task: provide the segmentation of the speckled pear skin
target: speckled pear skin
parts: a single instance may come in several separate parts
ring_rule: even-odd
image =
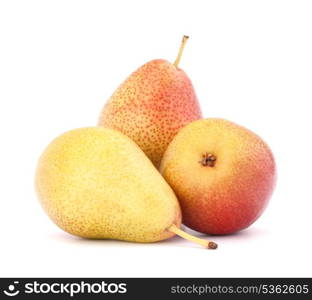
[[[263,212],[274,189],[276,178],[276,168],[272,152],[264,141],[257,135],[245,128],[223,119],[203,119],[191,123],[179,131],[177,135],[170,144],[164,155],[160,169],[161,173],[176,193],[182,209],[182,222],[191,228],[204,233],[213,234],[229,234],[244,229],[253,223]],[[214,155],[216,159],[211,166],[202,164],[203,157],[206,153]]]
[[[101,127],[92,127],[73,130],[63,134],[50,143],[40,158],[36,173],[36,187],[38,196],[43,208],[51,219],[66,232],[85,238],[100,239],[114,239],[138,242],[154,242],[169,238],[175,234],[167,231],[169,225],[176,224],[179,228],[181,221],[180,208],[175,194],[140,148],[129,138],[117,131]]]
[[[199,105],[194,89],[190,80],[187,76],[184,71],[165,60],[157,59],[149,62],[145,64],[127,78],[115,92],[102,110],[99,121],[100,125],[118,130],[125,134],[137,143],[158,169],[163,154],[171,140],[176,134],[178,130],[190,122],[201,118],[201,113]]]

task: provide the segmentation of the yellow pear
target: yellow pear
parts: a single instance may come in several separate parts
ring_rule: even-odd
[[[163,240],[171,237],[176,233],[180,235],[186,234],[179,229],[181,222],[181,211],[175,194],[140,148],[130,139],[118,131],[101,127],[89,127],[70,131],[60,136],[50,143],[39,160],[36,175],[36,187],[39,199],[44,209],[51,219],[61,228],[67,232],[81,237],[99,239],[114,239],[138,242],[153,242]],[[216,246],[212,242],[185,236],[209,248]]]

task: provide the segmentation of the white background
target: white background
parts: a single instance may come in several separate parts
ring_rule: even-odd
[[[306,1],[134,1],[0,1],[0,120],[1,124],[0,171],[0,276],[245,276],[312,276],[311,254],[312,202],[312,110],[312,1]],[[154,244],[139,244],[111,241],[93,241],[76,238],[64,233],[49,220],[38,203],[34,190],[34,172],[39,155],[52,139],[67,130],[96,124],[100,110],[117,86],[133,71],[148,60],[159,58],[174,60],[183,34],[191,35],[180,65],[187,72],[193,82],[206,117],[224,117],[245,126],[262,136],[270,145],[276,157],[279,177],[276,190],[264,215],[248,229],[235,235],[214,238],[219,244],[219,250],[209,251],[177,238]]]

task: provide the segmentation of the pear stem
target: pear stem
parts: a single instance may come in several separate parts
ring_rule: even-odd
[[[177,67],[178,67],[180,60],[182,56],[183,51],[186,43],[189,37],[189,36],[184,35],[181,43],[177,58],[176,59],[174,63],[174,66]]]
[[[218,246],[215,242],[207,240],[202,239],[189,234],[184,231],[180,229],[174,224],[168,228],[169,231],[174,233],[179,236],[187,240],[191,241],[200,245],[206,248],[211,249],[216,249]]]

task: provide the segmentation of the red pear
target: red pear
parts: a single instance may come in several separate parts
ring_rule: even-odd
[[[272,152],[266,143],[257,135],[245,128],[228,121],[220,119],[203,119],[191,123],[179,131],[166,150],[161,165],[160,170],[166,180],[174,190],[179,200],[182,210],[182,222],[194,230],[210,234],[230,234],[248,227],[262,214],[267,205],[275,185],[276,173],[276,168]]]
[[[193,86],[190,80],[184,71],[178,67],[178,66],[187,37],[184,36],[177,59],[174,64],[162,59],[153,60],[145,64],[128,77],[114,93],[109,100],[103,109],[99,121],[99,125],[111,128],[120,131],[135,141],[156,166],[158,168],[162,157],[168,145],[180,128],[197,119],[201,118],[201,112]]]

